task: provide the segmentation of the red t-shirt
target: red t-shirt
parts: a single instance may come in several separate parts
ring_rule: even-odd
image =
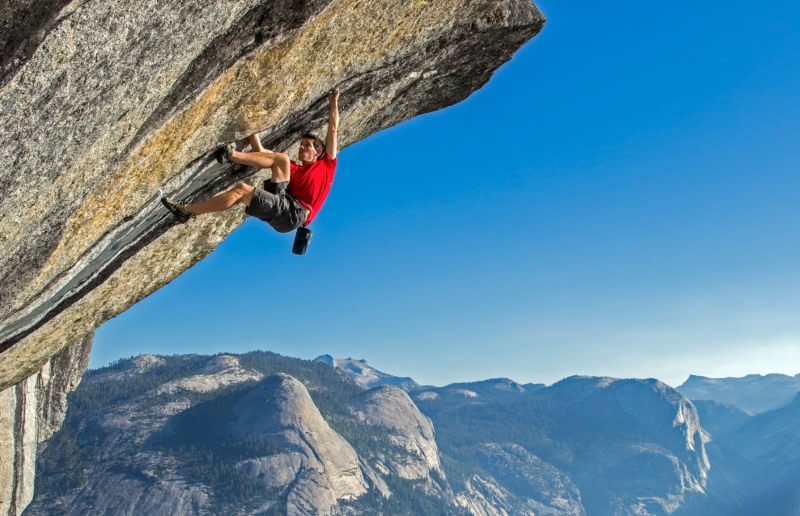
[[[287,190],[288,194],[296,198],[310,212],[304,225],[308,226],[313,220],[325,201],[332,185],[338,159],[332,159],[324,152],[316,161],[308,165],[298,165],[293,162],[291,164],[289,185]]]

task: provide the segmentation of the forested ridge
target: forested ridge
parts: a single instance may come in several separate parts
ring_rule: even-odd
[[[356,451],[359,471],[370,488],[353,499],[339,498],[338,507],[359,514],[459,514],[472,504],[501,505],[508,513],[531,511],[558,514],[630,513],[643,503],[658,514],[681,496],[687,505],[701,495],[705,451],[688,400],[656,380],[622,380],[573,376],[549,387],[517,384],[505,379],[420,388],[408,393],[413,404],[395,387],[380,387],[367,392],[345,373],[325,363],[298,359],[260,351],[239,355],[147,357],[119,361],[109,367],[89,372],[72,397],[63,429],[47,445],[40,457],[37,490],[65,497],[90,483],[89,472],[97,460],[148,483],[167,478],[182,490],[193,489],[199,505],[217,513],[285,513],[295,469],[284,469],[294,451],[281,434],[243,435],[237,428],[240,406],[259,407],[249,395],[280,372],[301,381],[322,417]],[[131,418],[156,418],[167,412],[139,446],[149,461],[144,464],[126,457],[109,459],[109,442],[121,438],[97,422],[102,420],[123,431]],[[216,371],[236,372],[239,383],[220,383],[209,389],[175,389],[181,385],[200,385],[197,375],[206,379]],[[431,420],[436,442],[413,439],[419,429],[418,410]],[[363,407],[408,408],[408,413],[364,417]],[[272,484],[260,476],[290,471],[288,480]],[[264,469],[242,467],[266,456]],[[399,433],[381,424],[409,425]],[[687,437],[694,435],[694,447],[687,447]],[[436,466],[425,461],[436,453]],[[431,443],[433,451],[421,449]]]
[[[258,382],[249,381],[208,392],[194,392],[186,394],[192,399],[192,406],[172,417],[163,429],[149,439],[146,446],[161,453],[166,471],[167,465],[178,464],[177,470],[189,483],[206,486],[212,509],[219,511],[253,511],[265,497],[280,499],[280,492],[265,490],[263,482],[246,474],[236,463],[247,458],[273,455],[286,451],[285,444],[269,437],[235,437],[225,426],[234,419],[232,408]],[[133,400],[152,406],[171,402],[174,395],[153,393],[165,383],[192,377],[212,357],[196,355],[158,356],[159,363],[140,373],[133,373],[133,359],[120,360],[109,366],[88,372],[76,392],[70,395],[68,412],[64,425],[40,455],[36,489],[63,492],[78,488],[86,482],[86,471],[101,452],[102,432],[93,422],[93,418]],[[348,403],[364,392],[350,377],[326,364],[282,356],[271,352],[257,351],[236,356],[242,368],[267,376],[279,373],[289,374],[304,384],[318,409],[330,426],[347,440],[360,455],[383,453],[387,434],[380,428],[359,423],[348,410]],[[374,488],[359,499],[344,504],[360,512],[375,511],[394,514],[457,513],[454,508],[437,497],[428,497],[417,487],[420,482],[388,477],[387,482],[394,496],[386,499]],[[279,503],[269,508],[269,513],[280,514],[286,509]]]

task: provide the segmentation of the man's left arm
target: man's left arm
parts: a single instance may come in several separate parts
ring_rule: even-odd
[[[335,88],[328,94],[329,108],[329,115],[327,132],[325,144],[326,146],[326,152],[330,157],[332,159],[336,159],[338,151],[338,134],[339,114],[338,107],[339,89]]]

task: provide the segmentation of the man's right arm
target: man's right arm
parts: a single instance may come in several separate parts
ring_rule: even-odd
[[[326,146],[326,152],[331,159],[336,159],[338,152],[338,132],[339,114],[338,107],[339,89],[335,88],[328,94],[329,108],[329,115],[328,126],[325,144]]]

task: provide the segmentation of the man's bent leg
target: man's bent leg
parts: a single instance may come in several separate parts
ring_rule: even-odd
[[[189,213],[196,215],[200,215],[213,212],[224,211],[238,203],[248,206],[252,200],[255,188],[247,183],[240,182],[232,189],[202,202],[193,204],[186,205],[185,208]]]
[[[289,181],[290,175],[290,159],[286,154],[268,151],[254,152],[242,152],[234,150],[231,154],[231,161],[235,163],[251,167],[263,169],[268,168],[272,170],[272,182],[276,182]]]

